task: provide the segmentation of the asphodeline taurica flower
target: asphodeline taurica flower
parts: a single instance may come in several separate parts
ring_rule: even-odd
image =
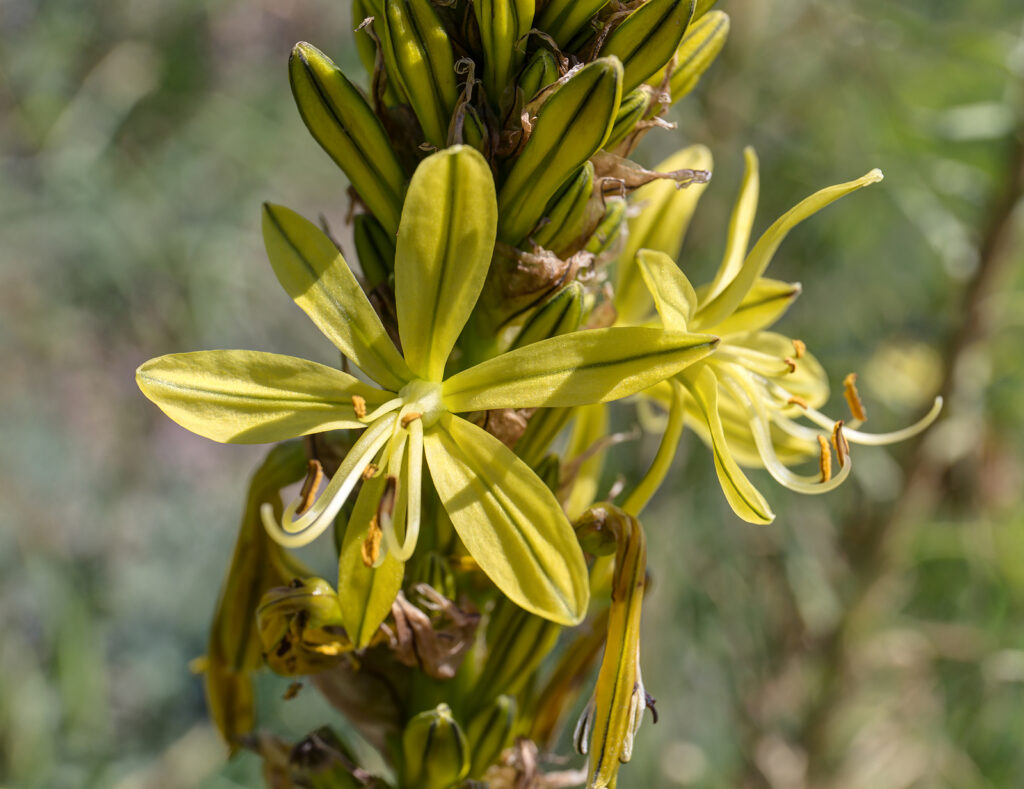
[[[338,249],[324,233],[289,209],[267,205],[262,216],[267,253],[281,285],[346,357],[379,385],[379,389],[340,370],[288,356],[240,350],[204,351],[164,356],[142,364],[136,376],[140,387],[173,421],[208,438],[228,442],[270,442],[338,428],[363,429],[332,479],[311,504],[306,496],[291,503],[279,524],[269,507],[263,513],[268,530],[282,544],[292,547],[309,543],[329,527],[360,480],[386,477],[387,484],[363,484],[361,494],[379,497],[380,551],[369,550],[371,561],[406,560],[414,551],[420,527],[424,459],[431,481],[463,544],[479,566],[508,597],[528,610],[562,624],[578,623],[586,612],[589,595],[586,566],[579,544],[555,497],[535,473],[497,439],[457,414],[504,408],[567,407],[614,400],[650,387],[710,353],[718,341],[712,336],[659,327],[626,327],[581,331],[537,342],[445,376],[455,344],[481,292],[492,254],[497,220],[495,189],[489,166],[476,150],[458,145],[423,159],[410,182],[399,226],[395,270],[397,328],[402,350],[398,351]]]
[[[754,523],[770,523],[775,515],[739,465],[762,465],[782,486],[806,494],[823,493],[841,484],[851,471],[848,443],[882,445],[902,441],[925,429],[940,414],[941,397],[920,421],[902,430],[876,435],[857,430],[866,417],[852,374],[844,379],[844,392],[854,419],[848,422],[832,419],[818,410],[828,399],[829,389],[825,371],[801,341],[765,330],[776,322],[800,293],[800,285],[763,277],[777,249],[795,226],[845,195],[883,179],[877,169],[855,180],[822,189],[803,200],[774,222],[748,251],[758,199],[758,163],[754,150],[747,148],[743,183],[731,219],[724,257],[711,283],[695,289],[674,261],[704,185],[678,192],[656,183],[638,190],[635,199],[645,206],[631,223],[629,242],[619,262],[617,297],[618,325],[650,325],[656,313],[667,330],[709,332],[721,337],[721,344],[710,357],[674,376],[688,394],[682,402],[689,421],[712,448],[719,481],[731,507],[741,518]],[[711,169],[711,154],[704,146],[692,146],[676,154],[658,168]],[[820,469],[813,475],[798,474],[788,467],[817,454]],[[650,392],[666,403],[673,403],[672,390],[663,383]],[[796,421],[803,416],[811,425]],[[833,451],[839,467],[833,468]]]

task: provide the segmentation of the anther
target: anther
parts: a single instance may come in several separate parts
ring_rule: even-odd
[[[657,724],[659,718],[656,706],[656,699],[645,691],[644,694],[645,707],[651,711],[653,724]]]
[[[379,470],[378,466],[374,463],[371,462],[367,464],[362,473],[362,480],[368,480],[372,478],[377,474]]]
[[[819,463],[822,483],[827,482],[832,478],[832,463],[830,447],[828,442],[824,436],[818,435],[817,437],[820,449],[820,456]]]
[[[366,399],[359,395],[353,395],[351,397],[356,418],[362,420],[367,416]]]
[[[801,340],[797,339],[793,339],[792,343],[794,350],[794,354],[796,359],[800,359],[805,355],[806,351],[806,344]]]
[[[845,459],[849,454],[849,445],[843,433],[843,421],[840,420],[835,423],[832,433],[832,443],[837,455],[840,467],[845,466]]]
[[[361,557],[365,566],[373,568],[380,556],[380,546],[383,533],[379,525],[378,519],[375,514],[370,521],[367,535],[361,546]]]
[[[789,373],[794,373],[796,370],[796,364],[795,360],[791,357],[786,356],[783,360],[789,369]]]
[[[418,412],[407,412],[401,419],[401,426],[406,429],[412,422],[422,417],[422,414]]]
[[[857,373],[850,373],[843,379],[844,394],[853,418],[861,422],[866,421],[867,417],[864,407],[856,387]]]
[[[295,681],[291,683],[283,694],[282,699],[287,701],[296,697],[303,687],[303,683]]]
[[[324,476],[322,467],[319,461],[311,458],[308,462],[306,477],[299,494],[300,504],[295,511],[298,516],[307,511],[313,504],[317,493]]]
[[[796,405],[806,410],[809,406],[808,402],[804,398],[795,395],[791,395],[787,400],[787,405]]]

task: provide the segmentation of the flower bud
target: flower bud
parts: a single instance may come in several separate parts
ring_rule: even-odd
[[[466,737],[452,715],[448,705],[443,703],[435,708],[416,715],[409,721],[402,736],[403,758],[403,779],[402,786],[406,789],[447,789],[465,778],[470,768],[469,754]]]

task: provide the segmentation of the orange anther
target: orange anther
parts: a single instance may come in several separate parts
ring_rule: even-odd
[[[370,521],[367,536],[363,542],[361,548],[361,557],[365,566],[369,567],[373,567],[379,558],[380,554],[380,545],[383,534],[378,522],[377,516],[375,514]]]
[[[850,373],[845,377],[843,382],[844,390],[844,396],[848,404],[851,414],[854,419],[862,422],[868,418],[856,387],[857,373]]]
[[[831,453],[828,442],[824,436],[817,435],[820,449],[820,455],[819,464],[822,478],[821,482],[827,482],[831,479],[832,473],[832,464]]]
[[[315,500],[315,497],[324,476],[321,464],[315,459],[309,459],[307,467],[307,474],[299,495],[301,504],[296,509],[296,514],[300,515],[309,510]]]

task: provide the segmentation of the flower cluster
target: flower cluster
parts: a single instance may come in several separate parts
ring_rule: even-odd
[[[720,270],[710,284],[694,289],[677,263],[684,234],[712,169],[708,149],[691,146],[651,171],[626,158],[646,133],[671,126],[661,116],[694,85],[725,42],[729,18],[706,1],[355,0],[356,43],[371,77],[369,95],[360,90],[318,48],[299,43],[288,62],[293,94],[307,128],[352,184],[356,270],[324,231],[286,207],[263,206],[266,254],[282,287],[345,358],[340,369],[288,356],[241,350],[182,352],[149,360],[136,373],[142,392],[181,426],[218,442],[277,444],[252,482],[239,538],[203,663],[212,715],[229,745],[257,750],[290,785],[381,786],[327,728],[294,745],[255,730],[252,673],[265,664],[281,676],[312,675],[320,692],[383,754],[401,788],[445,789],[483,780],[492,787],[613,786],[651,700],[640,677],[639,624],[648,568],[641,511],[664,479],[685,423],[709,442],[725,496],[741,519],[765,524],[775,517],[740,465],[761,464],[784,486],[807,494],[828,491],[849,476],[849,444],[894,442],[925,428],[939,411],[899,433],[871,436],[856,429],[865,416],[852,377],[845,385],[855,422],[844,424],[818,412],[829,392],[823,370],[802,342],[768,331],[800,291],[763,274],[790,229],[839,198],[882,178],[879,172],[813,194],[774,223],[748,252],[757,198],[757,161],[750,151]],[[633,396],[661,442],[653,462],[618,505],[598,497],[601,456],[618,438],[608,434],[607,403]],[[599,661],[593,696],[576,729],[577,747],[590,755],[587,771],[546,771],[540,761]],[[339,570],[336,585],[314,576],[289,553],[332,531]],[[817,456],[818,473],[798,476],[789,466]],[[303,487],[286,507],[279,492],[305,476]],[[564,431],[571,433],[565,451],[553,450]]]

